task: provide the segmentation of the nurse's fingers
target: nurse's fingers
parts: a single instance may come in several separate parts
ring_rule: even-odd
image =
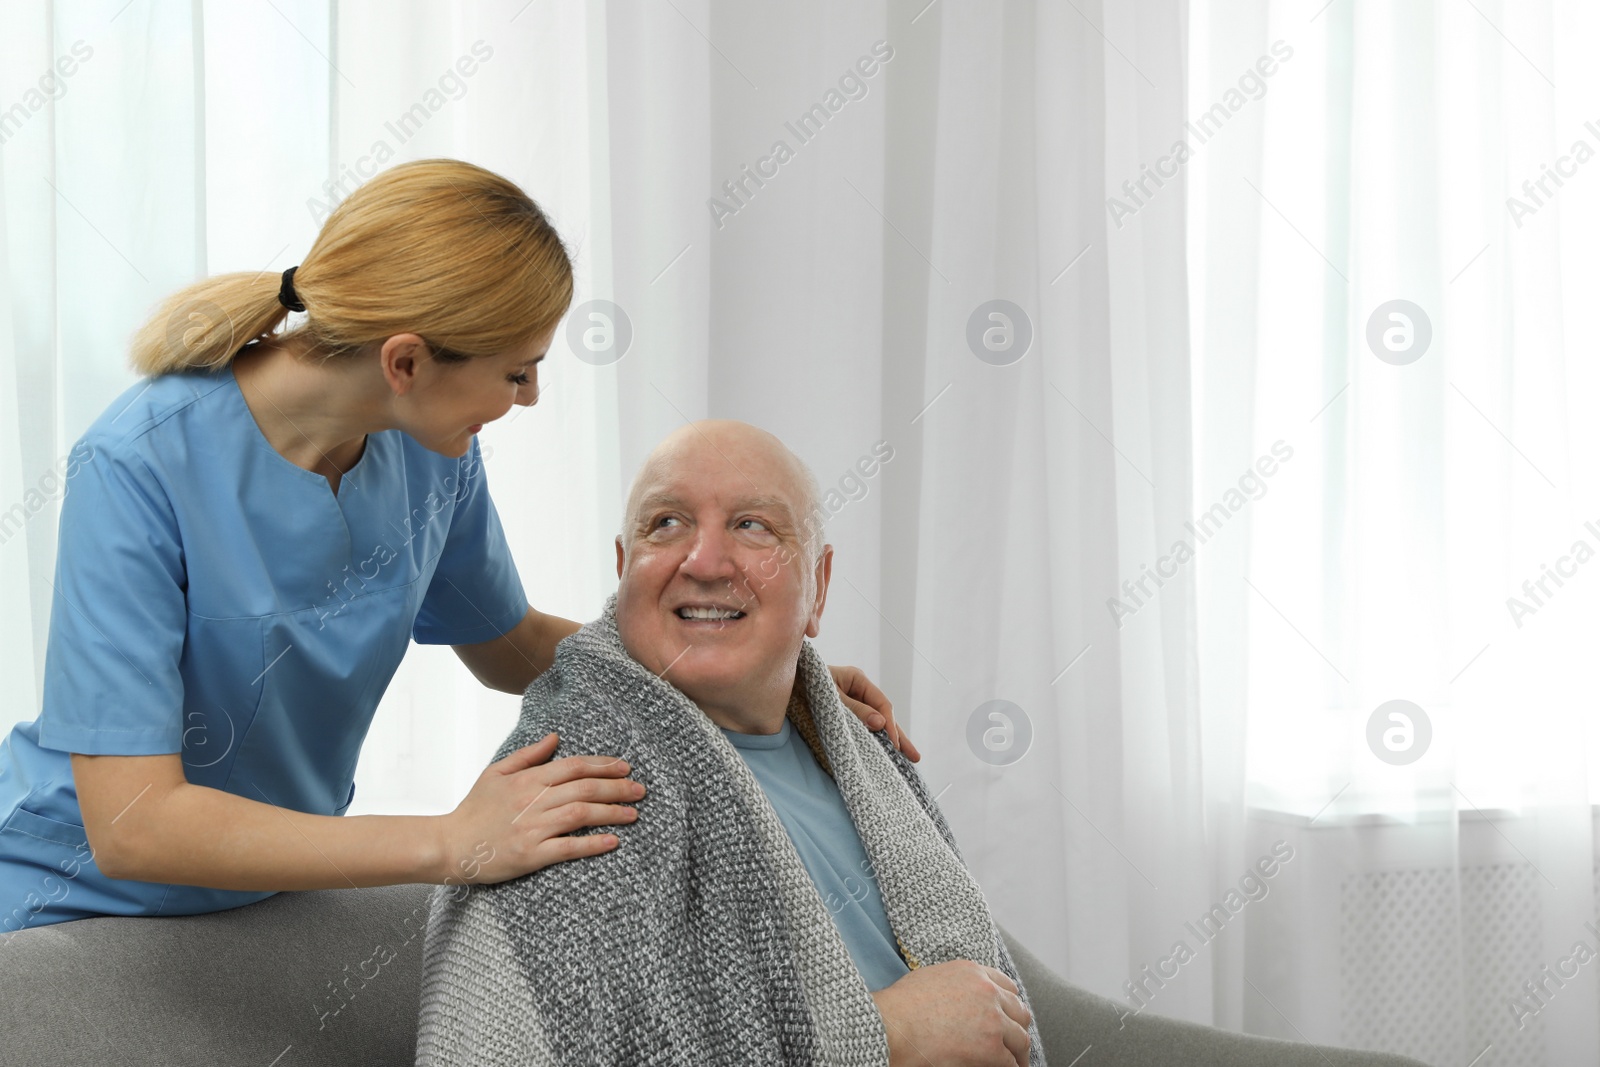
[[[583,828],[612,825],[625,825],[635,821],[639,814],[637,809],[628,805],[581,802],[566,803],[542,813],[538,819],[536,833],[544,839],[538,848],[548,852],[560,853],[573,845],[563,842],[563,837]],[[580,844],[586,844],[585,835],[575,839]]]
[[[592,777],[609,778],[626,777],[632,770],[631,765],[618,757],[598,755],[574,755],[549,763],[537,777],[548,787],[579,779]],[[551,741],[558,736],[553,733],[533,745],[527,746],[512,753],[495,766],[507,774],[532,768],[547,761],[557,748]]]
[[[632,769],[626,762],[615,757],[599,756],[571,756],[550,765],[556,775],[546,780],[551,785],[581,777],[620,777],[629,773]],[[508,774],[546,763],[558,747],[558,735],[552,732],[536,743],[518,749],[492,766],[501,773]]]
[[[627,777],[633,768],[626,761],[614,756],[571,756],[550,762],[559,738],[552,732],[534,744],[521,747],[485,769],[454,812],[437,818],[437,854],[448,858],[472,853],[471,870],[462,869],[468,882],[493,883],[526,874],[562,860],[603,852],[618,845],[616,834],[572,834],[582,828],[629,824],[637,818],[637,810],[628,805],[645,797],[645,786]],[[451,869],[446,876],[460,881],[461,875]]]
[[[502,773],[509,774],[522,769],[547,762],[558,746],[558,735],[552,732],[533,744],[517,749],[491,766]]]

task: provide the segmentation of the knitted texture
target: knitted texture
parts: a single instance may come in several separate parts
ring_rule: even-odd
[[[556,731],[561,737],[556,755],[615,755],[648,790],[633,823],[577,831],[618,835],[619,847],[596,856],[566,861],[500,884],[436,889],[425,939],[418,1064],[624,1065],[887,1064],[887,1044],[883,1021],[819,894],[759,783],[720,729],[683,693],[628,656],[617,633],[614,594],[600,617],[558,644],[555,662],[525,693],[520,720],[494,757],[495,761]],[[980,889],[964,866],[952,835],[916,770],[881,732],[875,736],[843,705],[829,671],[808,640],[802,642],[790,718],[835,781],[861,839],[902,954],[911,968],[962,958],[995,967],[1022,985]],[[1046,1063],[1036,1026],[1031,1026],[1030,1067]]]

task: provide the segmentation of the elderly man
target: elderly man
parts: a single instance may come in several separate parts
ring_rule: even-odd
[[[1043,1052],[1017,973],[984,901],[921,778],[882,731],[874,734],[843,706],[825,665],[806,639],[817,635],[831,573],[832,547],[822,543],[816,479],[776,438],[747,424],[709,420],[677,430],[651,454],[632,486],[616,553],[620,586],[601,617],[559,644],[555,666],[528,687],[520,720],[495,759],[556,731],[561,754],[618,752],[647,791],[634,820],[616,827],[617,848],[498,884],[436,890],[425,941],[418,1063],[618,1064],[1044,1064]]]

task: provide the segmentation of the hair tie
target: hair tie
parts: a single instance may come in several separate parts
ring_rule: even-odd
[[[283,272],[281,285],[278,297],[280,304],[292,312],[306,312],[306,307],[298,298],[293,285],[293,279],[299,265],[289,268]]]

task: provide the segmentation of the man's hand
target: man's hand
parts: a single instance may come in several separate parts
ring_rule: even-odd
[[[843,704],[873,731],[887,728],[890,739],[912,762],[920,762],[920,753],[910,739],[900,731],[893,719],[892,705],[883,692],[869,680],[859,668],[852,666],[835,667],[830,665],[829,669],[840,691]]]
[[[1002,971],[963,959],[915,969],[889,986],[872,994],[886,1027],[891,1067],[1028,1067],[1030,1042],[1028,1028],[1033,1018],[1021,1000],[1017,986]]]

